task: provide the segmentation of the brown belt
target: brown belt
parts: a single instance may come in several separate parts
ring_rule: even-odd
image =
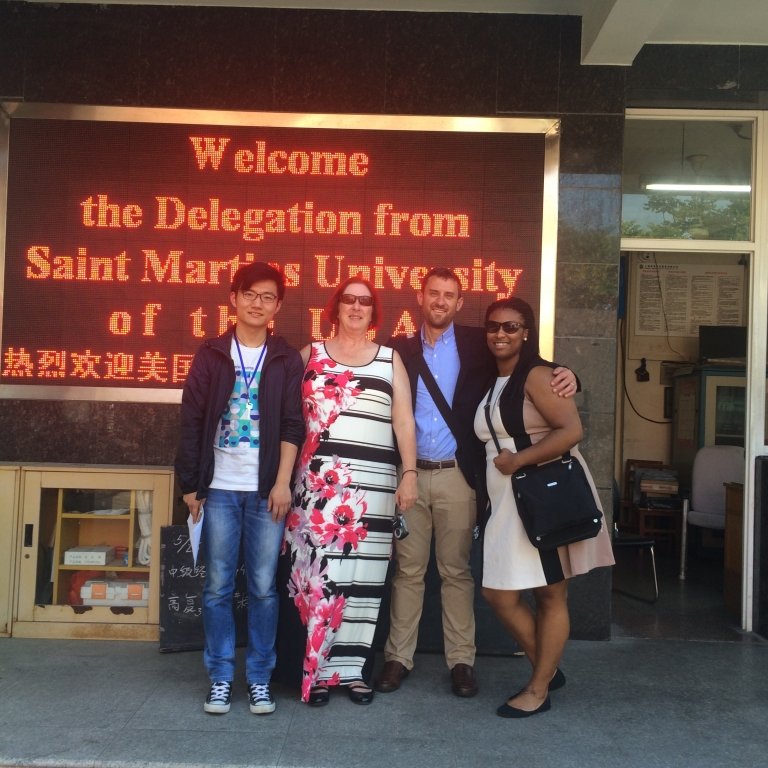
[[[416,462],[416,467],[425,470],[436,470],[454,468],[457,462],[453,459],[441,461],[432,461],[417,459]]]

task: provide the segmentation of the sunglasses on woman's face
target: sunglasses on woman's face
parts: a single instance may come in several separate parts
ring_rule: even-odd
[[[484,325],[486,333],[497,333],[501,329],[507,334],[514,335],[521,329],[526,327],[523,324],[515,321],[508,321],[500,322],[488,320]]]
[[[359,296],[354,294],[344,293],[339,298],[340,302],[347,305],[353,305],[357,302],[364,307],[369,307],[373,305],[373,297],[368,295]]]

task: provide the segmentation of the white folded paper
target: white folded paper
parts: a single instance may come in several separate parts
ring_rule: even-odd
[[[201,505],[199,518],[196,523],[193,520],[191,513],[188,517],[189,540],[193,556],[193,566],[196,566],[199,549],[204,513],[203,507]]]

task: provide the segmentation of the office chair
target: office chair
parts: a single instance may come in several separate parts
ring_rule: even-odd
[[[728,482],[743,482],[745,466],[744,448],[739,446],[717,445],[702,447],[696,454],[693,465],[690,497],[683,500],[682,536],[679,579],[684,580],[686,576],[688,525],[715,530],[725,530],[725,491],[724,484]]]

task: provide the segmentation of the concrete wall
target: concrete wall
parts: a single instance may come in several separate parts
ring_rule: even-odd
[[[580,20],[574,17],[132,6],[46,5],[11,2],[0,4],[0,100],[244,110],[488,116],[555,116],[562,119],[555,358],[578,371],[585,389],[578,402],[587,437],[582,446],[606,505],[610,500],[614,458],[616,323],[620,222],[623,115],[625,106],[701,102],[714,106],[729,98],[735,107],[761,98],[768,73],[768,60],[759,49],[656,46],[644,49],[633,68],[580,66]],[[175,453],[177,406],[94,402],[0,400],[0,461],[141,464],[171,464]],[[602,570],[572,584],[573,636],[604,639],[610,632],[610,575]],[[739,86],[725,94],[718,84],[734,77]],[[739,75],[749,63],[749,78]]]

